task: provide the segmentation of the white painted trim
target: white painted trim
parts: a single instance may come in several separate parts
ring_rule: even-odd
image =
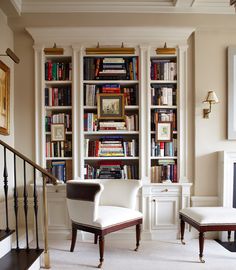
[[[219,200],[217,196],[192,196],[191,199],[191,206],[218,206],[218,204]]]
[[[19,15],[21,15],[22,7],[22,0],[10,0],[10,1],[14,7],[18,14]]]
[[[236,89],[235,91],[236,83],[236,47],[228,47],[228,133],[227,135],[229,140],[236,140],[236,106],[235,108],[236,100]]]
[[[216,14],[234,14],[235,12],[234,7],[230,6],[225,0],[217,1],[189,1],[189,3],[180,3],[184,1],[145,1],[141,2],[131,1],[123,2],[125,1],[112,1],[112,3],[107,1],[99,2],[91,1],[93,2],[79,1],[66,1],[62,2],[60,1],[46,2],[38,0],[33,2],[29,1],[30,2],[24,1],[22,4],[22,13],[65,13],[86,12],[107,13],[111,12],[118,13],[193,13]]]
[[[163,46],[163,40],[167,42],[169,46],[186,45],[187,39],[195,29],[191,27],[51,27],[45,28],[36,27],[32,28],[25,28],[34,40],[35,44],[46,46],[50,46],[55,42],[61,46],[74,45],[72,46],[83,44],[84,47],[89,46],[96,46],[99,40],[100,45],[108,44],[120,45],[123,40],[125,47],[131,43],[141,44],[147,44],[155,46]]]

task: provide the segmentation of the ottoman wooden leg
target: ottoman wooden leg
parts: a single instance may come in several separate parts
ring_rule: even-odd
[[[231,231],[228,231],[228,241],[230,241],[231,237]]]
[[[77,236],[77,231],[76,227],[72,224],[72,237],[70,251],[71,252],[75,251],[74,250],[75,245]]]
[[[202,263],[205,263],[204,259],[203,261],[203,256],[204,242],[204,234],[205,233],[201,232],[199,234],[199,258]]]
[[[94,234],[94,244],[97,244],[98,239],[98,235],[96,234]]]
[[[184,246],[185,245],[184,238],[185,226],[185,222],[181,219],[180,223],[181,233],[181,242]]]

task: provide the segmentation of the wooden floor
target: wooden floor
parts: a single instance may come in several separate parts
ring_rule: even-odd
[[[3,270],[27,270],[35,261],[41,255],[43,251],[43,249],[35,250],[37,249],[32,249],[28,250],[24,249],[16,250],[17,249],[13,249],[8,253],[4,256],[4,257],[0,259],[0,269]]]

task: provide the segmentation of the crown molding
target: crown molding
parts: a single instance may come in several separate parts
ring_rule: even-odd
[[[10,0],[10,1],[14,7],[16,11],[18,14],[19,16],[21,14],[22,10],[22,0]]]
[[[22,13],[66,13],[89,12],[104,13],[108,12],[121,13],[180,13],[223,14],[235,14],[235,8],[229,5],[229,0],[218,0],[213,1],[193,0],[182,1],[178,0],[154,1],[144,1],[140,2],[130,1],[129,2],[119,1],[114,2],[104,1],[100,2],[96,1],[91,2],[81,1],[60,1],[46,2],[37,0],[35,1],[26,1],[28,0],[22,2]],[[17,1],[21,2],[21,0],[11,0],[17,2]]]
[[[145,44],[148,42],[151,44],[157,44],[164,45],[163,41],[167,42],[168,46],[175,45],[182,45],[186,44],[189,36],[194,32],[195,28],[185,27],[176,27],[172,28],[168,27],[57,27],[39,28],[26,28],[26,30],[32,37],[36,45],[51,45],[55,42],[59,45],[67,46],[68,45],[83,44],[85,47],[88,44],[96,46],[98,41],[101,45],[105,45],[109,42],[115,45],[124,42],[126,46],[128,42],[130,44],[136,43],[141,44],[141,43]]]

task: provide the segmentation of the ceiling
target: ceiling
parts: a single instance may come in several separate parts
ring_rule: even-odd
[[[99,13],[99,12],[132,13],[185,13],[208,14],[235,14],[235,8],[229,4],[231,0],[149,0],[151,1],[145,0],[104,0],[59,0],[0,0],[0,8],[2,8],[7,15],[20,15],[32,13],[67,13],[90,12],[94,12]]]

